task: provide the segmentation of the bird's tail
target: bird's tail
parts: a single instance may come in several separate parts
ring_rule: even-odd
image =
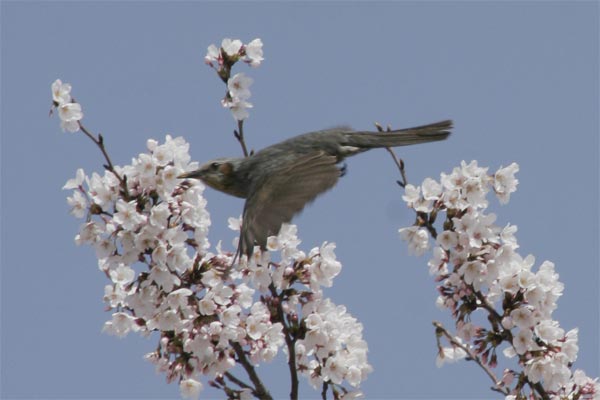
[[[422,143],[445,140],[450,135],[450,131],[452,124],[452,120],[444,120],[436,123],[404,129],[394,130],[387,132],[347,132],[348,145],[357,147],[366,150],[370,148],[403,146]]]

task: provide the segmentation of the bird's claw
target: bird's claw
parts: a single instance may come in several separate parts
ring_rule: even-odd
[[[339,170],[340,172],[340,177],[342,177],[346,175],[348,168],[346,163],[343,163],[340,168]]]

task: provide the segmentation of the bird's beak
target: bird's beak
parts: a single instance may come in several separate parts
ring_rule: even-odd
[[[180,179],[185,179],[189,178],[200,179],[202,175],[203,175],[202,170],[193,170],[195,171],[191,171],[178,175],[177,178]]]

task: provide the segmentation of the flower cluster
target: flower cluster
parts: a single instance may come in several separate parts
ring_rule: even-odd
[[[341,263],[337,260],[334,252],[335,244],[326,242],[322,246],[313,248],[307,255],[297,247],[300,243],[295,225],[284,224],[278,235],[269,238],[267,246],[269,252],[262,252],[257,248],[252,258],[248,260],[244,257],[238,268],[242,276],[250,283],[261,291],[277,320],[281,321],[294,346],[287,349],[289,357],[293,348],[295,356],[294,361],[296,369],[308,378],[311,385],[316,388],[322,388],[324,383],[330,386],[337,396],[349,398],[360,395],[359,391],[350,391],[341,386],[344,380],[356,389],[373,369],[367,360],[367,344],[362,337],[363,326],[341,306],[337,306],[329,299],[323,297],[322,287],[331,287],[334,279],[341,271]],[[275,262],[270,259],[277,252],[280,256],[280,260]],[[233,220],[230,226],[239,227],[239,222]]]
[[[305,338],[296,342],[296,351],[297,363],[301,371],[309,377],[310,384],[316,389],[321,388],[324,381],[329,384],[340,385],[344,379],[353,386],[357,388],[372,370],[367,361],[367,344],[362,338],[362,325],[354,318],[348,314],[344,306],[337,306],[328,299],[317,298],[303,307],[303,312],[306,330]]]
[[[341,386],[344,380],[356,389],[372,369],[367,360],[367,344],[362,338],[362,326],[342,308],[323,297],[322,287],[329,287],[341,270],[341,264],[336,260],[333,243],[325,243],[306,254],[297,247],[300,243],[294,225],[284,225],[278,236],[268,238],[268,252],[256,248],[253,256],[234,262],[233,253],[222,251],[219,243],[214,254],[209,252],[208,231],[210,220],[203,194],[203,183],[178,179],[183,172],[197,168],[197,163],[191,161],[185,140],[167,135],[164,143],[147,140],[147,151],[135,157],[130,165],[114,166],[108,157],[101,137],[96,138],[81,125],[82,131],[100,147],[107,160],[105,174],[92,173],[90,177],[81,169],[63,187],[72,192],[67,201],[74,216],[85,220],[75,240],[77,244],[86,244],[95,248],[99,268],[111,282],[105,287],[104,300],[113,316],[104,325],[104,332],[122,337],[134,331],[145,336],[158,331],[160,338],[158,348],[145,357],[170,381],[178,381],[183,397],[196,397],[202,388],[199,376],[209,377],[211,385],[222,389],[232,398],[269,397],[259,380],[251,387],[234,377],[230,370],[238,363],[249,369],[261,363],[272,361],[283,347],[295,372],[304,374],[313,385],[328,385],[336,396],[349,398],[358,395],[359,391],[350,391]],[[238,229],[241,221],[230,219],[231,228]],[[237,389],[230,388],[231,383],[239,385]]]
[[[259,38],[253,40],[247,44],[243,44],[240,40],[237,39],[223,38],[220,48],[213,44],[209,45],[204,62],[216,70],[218,75],[227,85],[227,93],[222,101],[222,105],[226,108],[230,109],[234,118],[238,121],[242,121],[249,116],[248,109],[253,107],[251,103],[247,101],[251,94],[249,88],[254,81],[241,72],[231,76],[231,69],[236,62],[241,61],[248,63],[251,67],[258,67],[264,59],[263,57],[262,42]]]
[[[257,38],[244,45],[240,40],[236,39],[225,38],[222,41],[220,48],[213,44],[208,47],[206,56],[205,57],[205,62],[212,67],[218,66],[215,68],[225,68],[226,65],[231,65],[240,60],[245,62],[254,67],[258,67],[264,59],[262,47],[263,45],[261,39]]]
[[[123,336],[131,332],[139,332],[146,335],[153,331],[160,331],[160,343],[157,351],[149,354],[146,358],[156,364],[158,370],[166,373],[169,381],[177,379],[181,381],[182,393],[201,388],[201,384],[193,378],[198,374],[216,376],[233,367],[236,361],[229,341],[241,341],[249,334],[241,323],[242,310],[251,310],[251,315],[261,316],[263,324],[273,326],[266,338],[253,336],[267,343],[271,340],[277,346],[281,341],[280,328],[269,322],[253,303],[254,290],[243,284],[234,284],[224,277],[225,269],[217,262],[210,264],[210,256],[202,257],[209,246],[207,236],[210,219],[202,193],[204,188],[202,183],[181,185],[177,176],[187,170],[197,168],[196,163],[190,163],[187,144],[183,139],[167,136],[165,143],[160,144],[153,140],[148,141],[149,152],[141,154],[125,167],[115,167],[115,173],[108,171],[102,176],[95,173],[89,178],[79,169],[75,178],[67,182],[64,189],[75,189],[68,199],[73,215],[87,218],[76,238],[76,243],[92,245],[96,250],[100,268],[112,282],[105,287],[104,301],[114,313],[103,329],[108,333]]]
[[[495,387],[510,399],[525,398],[528,389],[532,398],[563,398],[600,399],[600,385],[580,370],[571,371],[571,365],[576,360],[578,351],[578,329],[564,331],[551,316],[564,289],[552,262],[544,261],[536,269],[534,256],[522,257],[517,251],[518,245],[515,235],[517,227],[509,224],[504,227],[495,225],[496,215],[486,212],[488,192],[494,191],[502,204],[507,203],[518,182],[515,176],[519,166],[514,163],[490,175],[474,161],[468,164],[463,161],[451,174],[441,174],[440,182],[427,178],[419,188],[408,184],[403,198],[417,214],[416,226],[400,229],[401,237],[408,242],[409,250],[419,256],[429,248],[430,235],[435,238],[433,256],[428,263],[430,272],[439,283],[437,304],[441,308],[450,310],[456,321],[457,335],[451,342],[451,347],[439,349],[438,364],[467,357],[474,358],[493,369],[498,365],[497,348],[503,344],[507,344],[502,353],[507,357],[516,357],[521,371],[506,369],[502,379],[496,380]],[[487,328],[475,324],[472,315],[479,310],[486,314],[491,326]],[[433,223],[445,212],[443,231],[438,235]]]
[[[53,82],[51,86],[53,101],[53,107],[58,109],[59,117],[61,121],[61,127],[64,131],[68,131],[73,133],[78,131],[80,128],[79,122],[83,117],[82,109],[80,104],[73,101],[71,94],[71,85],[67,83],[63,83],[59,78]]]

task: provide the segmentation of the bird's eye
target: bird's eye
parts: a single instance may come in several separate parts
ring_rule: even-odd
[[[216,170],[218,169],[220,164],[216,162],[213,162],[211,165],[211,169]]]

